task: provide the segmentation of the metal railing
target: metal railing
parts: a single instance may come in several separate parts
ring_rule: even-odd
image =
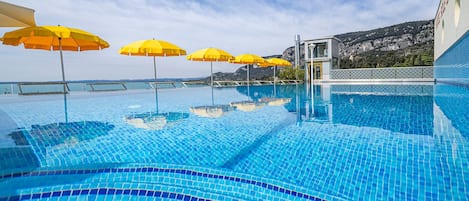
[[[339,69],[331,70],[331,79],[336,80],[388,80],[392,79],[396,80],[403,79],[433,79],[433,66],[420,66],[418,67],[400,67],[378,68],[371,68],[349,69]]]
[[[66,93],[70,90],[67,84],[68,83],[60,82],[23,82],[21,83],[17,83],[18,89],[18,94],[21,95],[38,95],[57,94],[62,94]]]
[[[88,83],[85,85],[89,86],[90,90],[88,90],[94,92],[113,91],[120,91],[127,90],[127,89],[126,85],[122,82],[104,82],[102,83]]]
[[[275,83],[276,84],[282,85],[291,84],[296,84],[303,83],[303,80],[278,80],[275,82],[271,80],[252,80],[248,82],[250,83],[248,84],[256,86],[259,85],[271,85]],[[241,81],[214,81],[214,86],[217,87],[236,86],[245,86],[249,83],[245,80]]]
[[[195,87],[208,86],[211,84],[203,81],[194,81],[176,82],[172,81],[164,82],[115,82],[104,81],[102,82],[68,82],[65,84],[67,93],[70,91],[80,91],[99,92],[122,91],[134,89],[154,89],[155,87],[162,88],[182,88]],[[64,82],[22,82],[20,83],[12,83],[0,84],[0,95],[5,94],[34,95],[57,94],[64,94],[63,86]],[[222,87],[245,86],[248,81],[214,81],[214,87]],[[269,85],[274,84],[275,81],[267,80],[251,80],[249,85]],[[275,84],[282,85],[303,83],[303,80],[277,80]]]

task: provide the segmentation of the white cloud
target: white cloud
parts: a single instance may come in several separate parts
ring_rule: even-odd
[[[39,25],[61,25],[79,28],[98,35],[110,43],[111,47],[101,51],[77,52],[67,52],[64,57],[66,76],[68,80],[93,79],[128,79],[151,78],[153,74],[152,59],[145,57],[130,57],[116,54],[120,47],[136,40],[155,38],[171,42],[185,49],[190,53],[198,49],[212,46],[223,49],[233,54],[252,53],[264,56],[281,53],[288,47],[293,45],[294,35],[299,34],[305,39],[381,27],[407,21],[432,19],[438,5],[438,0],[376,0],[356,1],[334,0],[325,1],[313,0],[301,0],[297,1],[275,0],[253,1],[248,0],[224,1],[206,0],[202,1],[140,0],[110,0],[96,1],[90,0],[32,1],[10,0],[9,2],[36,9],[36,20]],[[21,47],[0,46],[0,54],[2,58],[2,67],[0,71],[0,81],[41,81],[61,79],[59,57],[57,52],[51,52],[35,50],[25,50]],[[165,58],[157,58],[157,68],[159,77],[195,77],[208,76],[210,71],[208,63],[187,61],[184,57],[169,57]],[[224,63],[214,63],[214,71],[232,72],[240,66]],[[0,34],[15,29],[9,28],[0,28]]]

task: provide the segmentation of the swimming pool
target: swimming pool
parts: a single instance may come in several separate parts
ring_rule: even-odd
[[[73,92],[64,99],[63,95],[30,96],[0,95],[0,200],[37,199],[49,200],[76,199],[101,200],[154,199],[171,200],[469,200],[469,125],[469,88],[440,84],[400,85],[288,85],[215,88],[212,103],[211,89],[206,87],[167,89],[158,90],[158,103],[153,90],[134,90],[110,92]]]

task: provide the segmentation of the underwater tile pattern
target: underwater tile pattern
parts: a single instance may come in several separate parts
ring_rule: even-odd
[[[166,114],[170,112],[189,113],[180,119],[163,119],[164,115],[146,117],[137,125],[128,123],[129,114],[137,117],[155,111],[154,90],[96,93],[73,93],[68,96],[66,109],[61,96],[0,97],[0,110],[18,126],[0,134],[11,137],[16,146],[0,147],[0,199],[18,199],[22,196],[44,196],[53,199],[62,197],[63,192],[72,199],[130,199],[134,196],[147,199],[155,198],[172,199],[169,195],[212,200],[469,200],[469,149],[467,121],[467,111],[450,104],[468,101],[468,89],[444,85],[444,90],[437,89],[443,85],[431,86],[347,85],[325,86],[315,87],[314,99],[307,99],[307,87],[275,86],[267,86],[246,88],[223,88],[215,90],[215,105],[248,100],[257,101],[264,97],[292,98],[286,105],[267,105],[251,110],[233,109],[217,118],[204,118],[188,112],[192,106],[211,105],[211,88],[166,89],[159,92],[158,114]],[[140,124],[149,124],[154,126],[144,127]],[[93,188],[97,193],[89,193]]]
[[[184,186],[187,188],[197,189],[201,192],[208,192],[208,195],[203,193],[193,192],[180,195],[182,197],[194,197],[201,196],[206,198],[197,198],[200,199],[217,199],[218,196],[223,196],[223,200],[227,200],[227,198],[237,198],[243,200],[249,200],[255,198],[261,198],[265,200],[314,200],[318,201],[325,200],[308,194],[309,190],[282,182],[240,174],[213,169],[182,166],[150,164],[155,166],[141,166],[135,165],[131,166],[107,167],[84,169],[73,169],[67,170],[49,169],[37,170],[30,172],[18,172],[2,175],[2,179],[11,179],[10,185],[21,186],[39,186],[44,185],[44,181],[48,181],[48,185],[54,188],[47,188],[35,187],[28,190],[21,190],[20,195],[10,186],[2,186],[4,192],[10,191],[10,195],[6,197],[0,197],[0,200],[9,198],[13,199],[20,197],[43,194],[47,194],[47,198],[53,194],[59,196],[65,193],[79,196],[83,195],[85,196],[98,194],[103,195],[109,194],[166,197],[162,191],[170,191],[166,193],[179,195],[180,193],[184,193],[184,189],[170,188],[166,187],[177,187]],[[80,177],[80,184],[64,187],[59,180],[75,179]],[[138,180],[138,183],[131,182]]]
[[[438,58],[436,58],[434,70],[435,78],[438,81],[447,82],[457,84],[469,85],[469,57],[466,55],[469,55],[469,32],[467,32],[444,53]]]

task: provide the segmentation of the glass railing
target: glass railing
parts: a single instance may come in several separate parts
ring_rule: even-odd
[[[177,88],[199,86],[207,86],[207,84],[198,82],[197,83],[187,82],[159,82],[156,84],[153,82],[109,82],[103,81],[101,82],[71,82],[66,84],[67,91],[87,91],[92,92],[115,91],[127,90],[140,89],[151,89],[156,87],[159,88]],[[22,82],[20,83],[6,83],[0,84],[0,95],[13,94],[27,95],[46,94],[58,94],[63,93],[63,82]]]
[[[72,92],[84,91],[93,92],[117,91],[141,89],[168,88],[180,88],[199,87],[210,86],[210,83],[202,81],[185,81],[183,82],[179,81],[149,82],[147,81],[143,82],[121,82],[98,81],[94,82],[70,82],[66,84],[67,91]],[[63,82],[23,82],[19,83],[0,83],[0,95],[14,94],[25,95],[56,94],[61,94],[64,92],[63,87]],[[214,81],[214,87],[222,87],[245,86],[247,82],[243,81]],[[273,81],[257,80],[251,80],[249,84],[254,86],[259,85],[270,85],[274,84]],[[295,84],[302,83],[302,80],[277,80],[276,84],[281,85]]]

